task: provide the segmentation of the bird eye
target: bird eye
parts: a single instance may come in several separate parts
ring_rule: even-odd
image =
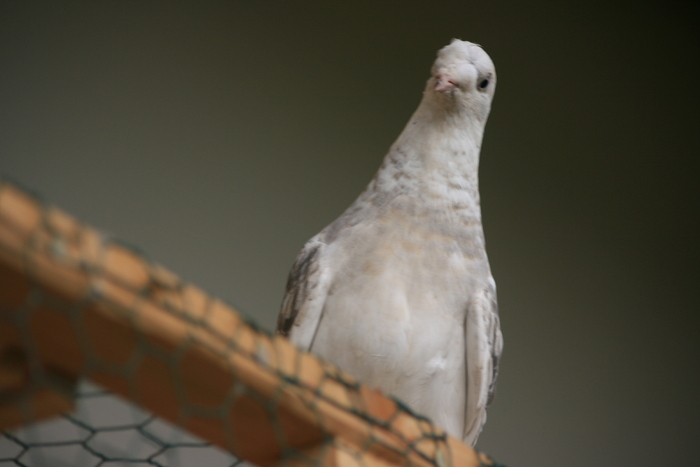
[[[485,78],[478,84],[479,89],[482,90],[486,89],[489,83],[489,79]]]

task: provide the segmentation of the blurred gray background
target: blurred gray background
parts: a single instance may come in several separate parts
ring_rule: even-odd
[[[478,446],[505,464],[513,466],[693,465],[700,428],[698,281],[698,212],[700,10],[692,2],[305,2],[272,6],[265,2],[207,2],[205,6],[182,2],[100,2],[0,2],[0,168],[80,219],[139,246],[154,259],[273,328],[289,267],[304,242],[342,212],[368,183],[386,151],[417,105],[436,51],[454,37],[481,43],[497,65],[498,87],[482,151],[481,190],[487,245],[498,287],[505,346],[497,397]]]

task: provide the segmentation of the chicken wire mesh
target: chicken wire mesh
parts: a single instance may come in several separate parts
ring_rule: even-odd
[[[145,467],[149,466],[172,467],[204,466],[211,467],[246,467],[250,465],[230,454],[129,403],[106,390],[83,379],[76,390],[75,410],[71,413],[0,434],[0,466],[54,467]]]
[[[258,465],[322,466],[331,465],[410,465],[414,466],[491,465],[492,461],[459,443],[400,402],[360,385],[353,377],[305,352],[300,352],[280,336],[272,336],[241,317],[234,309],[175,276],[134,249],[105,236],[3,179],[0,183],[0,430],[0,465],[137,466],[239,465],[241,458]],[[139,406],[124,401],[102,387]],[[33,425],[38,420],[64,414]]]

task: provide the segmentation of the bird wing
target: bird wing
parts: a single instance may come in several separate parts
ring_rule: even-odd
[[[285,294],[278,319],[277,328],[278,333],[289,338],[294,344],[305,350],[310,350],[317,329],[320,323],[323,307],[327,296],[330,273],[322,264],[323,255],[326,244],[319,239],[319,234],[307,242],[297,257],[289,273]]]
[[[474,445],[486,420],[486,408],[491,402],[495,394],[495,388],[498,371],[498,365],[503,346],[496,296],[496,287],[492,277],[489,277],[488,285],[477,293],[471,303],[467,314],[465,330],[466,336],[467,388],[467,397],[465,408],[464,443]]]

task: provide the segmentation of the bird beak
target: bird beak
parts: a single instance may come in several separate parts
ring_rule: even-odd
[[[448,75],[442,73],[437,75],[434,90],[438,92],[442,93],[453,90],[457,86],[456,82]]]

